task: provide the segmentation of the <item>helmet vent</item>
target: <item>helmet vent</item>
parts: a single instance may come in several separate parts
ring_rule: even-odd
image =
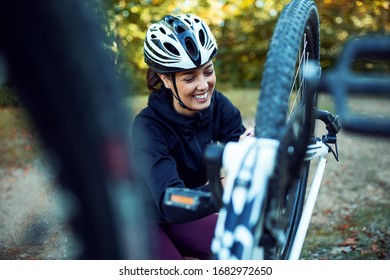
[[[205,44],[205,34],[203,30],[200,30],[199,33],[199,39],[202,46],[206,45]]]
[[[185,32],[186,30],[182,25],[178,25],[174,27],[176,28],[175,29],[178,34]]]
[[[196,58],[197,56],[197,48],[195,44],[192,39],[188,38],[185,39],[185,44],[187,51],[192,58]]]
[[[164,28],[160,27],[159,30],[164,34],[166,34],[166,32]]]
[[[179,52],[172,44],[165,42],[164,45],[165,48],[172,53],[178,56],[181,54]]]

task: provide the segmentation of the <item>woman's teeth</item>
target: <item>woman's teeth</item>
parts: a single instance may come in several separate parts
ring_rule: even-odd
[[[201,95],[195,95],[194,97],[198,99],[205,99],[207,97],[208,93],[206,92],[205,94]]]

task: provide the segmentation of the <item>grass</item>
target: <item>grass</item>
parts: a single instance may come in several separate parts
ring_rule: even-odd
[[[390,220],[382,217],[390,217],[390,209],[388,205],[383,205],[381,207],[377,205],[374,207],[363,207],[357,208],[352,212],[347,215],[343,216],[331,226],[317,226],[311,229],[308,234],[302,252],[302,259],[312,259],[353,260],[367,260],[390,259],[390,245],[388,241],[390,237]]]

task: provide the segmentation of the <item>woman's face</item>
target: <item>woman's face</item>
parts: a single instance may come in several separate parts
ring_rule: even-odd
[[[173,106],[178,113],[186,115],[191,115],[198,111],[203,110],[209,107],[216,81],[216,78],[212,60],[197,69],[195,69],[176,73],[176,83],[179,96],[181,100],[191,111],[180,106],[179,101],[174,98],[173,101]],[[170,76],[160,75],[166,87],[170,88],[176,95],[173,82]]]

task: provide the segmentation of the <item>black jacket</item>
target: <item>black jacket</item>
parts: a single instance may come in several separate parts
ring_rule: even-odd
[[[158,91],[152,92],[148,101],[148,106],[137,115],[134,120],[132,132],[134,159],[134,163],[138,168],[141,177],[148,189],[155,208],[158,220],[166,221],[172,223],[182,223],[203,217],[217,211],[212,208],[196,212],[165,205],[163,202],[164,192],[166,188],[170,187],[198,189],[204,191],[210,191],[207,180],[203,154],[207,145],[213,142],[221,142],[238,141],[240,136],[245,130],[239,110],[221,93],[214,90],[210,107],[190,117],[179,114],[174,110],[171,92],[163,88]]]

